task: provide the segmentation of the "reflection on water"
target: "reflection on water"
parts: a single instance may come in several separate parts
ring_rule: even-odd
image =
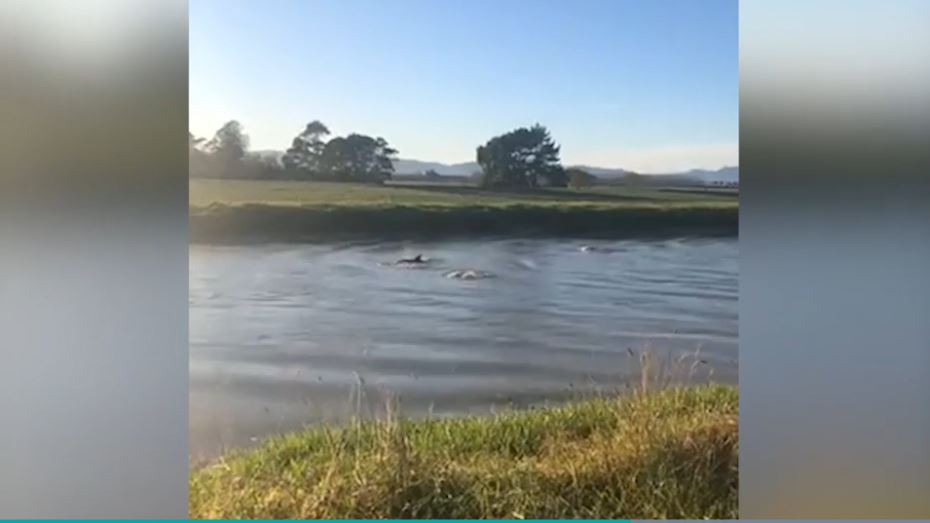
[[[387,396],[399,396],[404,414],[486,412],[494,406],[558,400],[581,391],[618,386],[638,371],[626,348],[644,348],[675,354],[699,350],[718,380],[736,380],[738,255],[736,239],[595,242],[509,239],[491,240],[330,245],[272,245],[229,247],[192,246],[190,258],[190,448],[193,459],[213,456],[225,447],[248,444],[266,435],[316,421],[343,419],[358,411],[370,414],[383,405]],[[422,253],[425,263],[393,263]]]

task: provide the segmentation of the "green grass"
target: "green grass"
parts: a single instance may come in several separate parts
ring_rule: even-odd
[[[466,417],[436,420],[400,420],[349,424],[339,429],[318,428],[273,438],[258,448],[229,454],[210,466],[192,472],[189,485],[190,515],[194,518],[676,518],[737,518],[738,394],[734,387],[708,385],[579,401],[560,407],[507,413],[489,417]]]
[[[733,235],[737,233],[738,201],[733,194],[664,191],[656,188],[618,187],[596,187],[580,191],[568,189],[540,189],[529,191],[490,191],[468,186],[448,184],[387,185],[383,186],[321,182],[193,179],[190,183],[190,231],[193,242],[217,243],[247,241],[331,239],[338,236],[368,235],[380,237],[422,235],[440,236],[494,234],[614,235],[714,233]]]
[[[287,181],[194,179],[190,181],[190,205],[196,209],[217,205],[256,205],[325,208],[368,208],[405,207],[430,208],[483,207],[501,208],[514,207],[541,207],[610,209],[634,207],[736,207],[736,199],[730,195],[709,192],[705,193],[663,191],[655,188],[621,187],[595,187],[579,191],[568,189],[539,189],[532,191],[506,192],[483,190],[475,187],[447,184],[403,184],[383,186],[343,183]]]

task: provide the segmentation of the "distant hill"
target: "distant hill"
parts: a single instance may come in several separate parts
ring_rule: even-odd
[[[441,175],[450,175],[467,176],[481,169],[476,162],[468,162],[452,164],[446,164],[438,162],[431,162],[412,159],[398,159],[393,162],[396,174],[420,174],[430,170],[434,170]]]
[[[399,159],[394,162],[396,174],[420,174],[431,169],[442,175],[455,176],[467,176],[481,169],[476,162],[449,164],[435,162],[427,162],[410,159]],[[705,183],[723,182],[730,183],[739,182],[739,166],[728,166],[716,170],[694,169],[683,172],[655,174],[646,175],[650,178],[666,177]],[[620,168],[609,168],[584,165],[571,165],[566,168],[578,168],[600,178],[621,178],[633,171]]]
[[[399,175],[407,175],[422,174],[429,170],[433,170],[444,176],[468,176],[480,170],[479,165],[475,162],[467,162],[450,164],[412,159],[396,159],[394,163],[395,173]],[[698,183],[709,183],[720,182],[731,183],[739,181],[739,166],[729,166],[716,170],[694,169],[683,172],[646,175],[650,178],[659,177],[667,177],[678,180],[692,180]],[[567,166],[581,169],[599,178],[621,178],[632,171],[620,168],[610,168],[582,165]],[[263,157],[271,157],[279,159],[283,155],[283,151],[269,150],[253,151],[252,154]]]
[[[399,174],[419,174],[431,169],[442,175],[450,175],[467,176],[477,171],[480,171],[480,166],[475,162],[469,162],[450,164],[423,161],[411,159],[399,159],[394,162],[395,172]],[[606,168],[580,165],[578,166],[566,166],[580,168],[596,176],[603,177],[609,177],[622,176],[628,172],[624,169]]]
[[[729,183],[734,183],[739,181],[739,166],[731,166],[715,170],[708,170],[694,169],[681,174],[685,176],[696,178],[706,183],[720,182]]]
[[[565,167],[570,168],[575,168],[580,169],[590,174],[600,178],[604,178],[621,177],[631,172],[627,170],[618,168],[608,168],[583,165],[574,165]]]

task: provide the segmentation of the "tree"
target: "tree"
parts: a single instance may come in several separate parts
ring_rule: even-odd
[[[280,174],[281,168],[277,158],[270,155],[264,155],[253,153],[248,153],[242,160],[238,173],[240,177],[251,179],[272,179],[277,178]]]
[[[351,134],[347,136],[334,138],[325,144],[320,159],[320,166],[323,172],[329,176],[341,181],[374,182],[381,182],[390,178],[393,171],[393,156],[397,154],[397,150],[391,148],[383,138],[374,138],[359,134]]]
[[[196,137],[189,131],[189,154],[193,154],[196,152],[203,152],[199,149],[205,140],[204,138],[200,137]]]
[[[305,129],[293,139],[291,146],[280,159],[285,169],[302,170],[311,173],[318,173],[322,170],[320,161],[326,144],[324,138],[330,134],[329,130],[320,120],[314,120],[306,125]]]
[[[197,177],[207,174],[209,167],[209,156],[202,149],[205,139],[200,137],[196,137],[189,131],[189,175]]]
[[[519,128],[505,134],[493,138],[484,145],[477,148],[477,161],[485,174],[481,184],[490,187],[537,187],[543,179],[551,186],[565,187],[567,180],[567,176],[560,163],[559,156],[560,147],[554,143],[548,131],[544,126],[537,124],[529,128]]]
[[[595,185],[596,181],[596,177],[581,169],[577,168],[571,168],[566,170],[566,174],[569,180],[568,185],[576,190]]]
[[[241,124],[235,120],[231,120],[218,129],[213,138],[207,143],[206,148],[212,157],[226,173],[238,172],[248,149],[249,143],[248,137],[244,132]]]
[[[439,179],[441,175],[434,169],[429,169],[424,172],[424,176],[428,179],[434,180]]]

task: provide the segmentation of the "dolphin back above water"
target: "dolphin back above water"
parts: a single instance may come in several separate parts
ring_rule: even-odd
[[[426,263],[426,260],[424,259],[422,254],[418,254],[412,258],[402,258],[394,263],[401,264],[421,264]]]

